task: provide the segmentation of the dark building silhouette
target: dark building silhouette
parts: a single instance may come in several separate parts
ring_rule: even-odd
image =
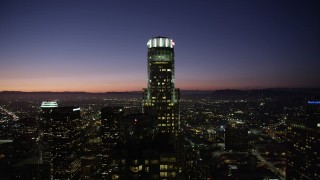
[[[40,150],[40,162],[44,167],[49,165],[50,169],[50,179],[80,179],[80,173],[82,145],[81,136],[82,123],[80,117],[80,107],[58,107],[57,102],[43,102],[41,106],[40,121],[40,139],[41,143]]]
[[[147,44],[148,46],[148,88],[144,89],[143,109],[144,113],[149,114],[155,115],[159,130],[160,133],[167,133],[178,134],[180,126],[179,107],[179,89],[175,89],[174,51],[174,44],[173,40],[165,37],[156,37],[149,40]]]
[[[124,108],[122,107],[105,107],[101,109],[101,126],[102,142],[101,146],[102,158],[102,178],[107,180],[109,176],[112,168],[112,158],[114,155],[116,151],[115,147],[120,141],[119,142],[120,130],[120,126],[119,124],[124,115]]]
[[[12,164],[11,169],[11,175],[10,179],[50,179],[50,171],[49,164],[44,164],[40,163],[39,158],[39,144],[37,140],[38,139],[37,126],[36,119],[30,118],[24,118],[15,123],[21,127],[20,132],[15,134],[11,148],[11,153],[8,157],[12,157],[12,161],[7,164]]]
[[[52,109],[58,107],[58,105],[56,102],[52,101],[44,101],[46,102],[42,102],[41,106],[40,117],[40,123],[39,127],[40,135],[40,153],[39,155],[40,163],[51,163],[51,157],[52,136],[52,122],[53,118]]]
[[[210,168],[209,170],[208,160],[210,159],[202,159],[200,156],[200,152],[192,147],[185,147],[185,157],[183,165],[184,165],[184,179],[200,180],[204,180],[209,179],[210,175],[209,177]]]
[[[287,158],[287,168],[286,179],[320,179],[320,115],[320,101],[308,101],[306,105],[306,115],[302,116],[291,119],[288,123],[287,132],[288,145]]]
[[[52,142],[53,144],[51,148],[52,152],[52,161],[53,175],[53,179],[80,179],[81,155],[82,150],[81,131],[82,125],[80,117],[80,108],[76,107],[58,107],[52,109]]]
[[[49,173],[50,172],[50,168],[49,164],[40,164],[38,161],[38,157],[30,157],[32,158],[28,158],[16,164],[11,167],[11,178],[9,179],[50,179],[51,177]]]
[[[151,139],[158,133],[157,128],[157,124],[154,116],[140,113],[138,114],[130,114],[122,118],[120,122],[120,126],[121,136],[122,142],[131,141],[131,142],[135,142],[137,143],[142,141],[145,139]]]
[[[233,151],[247,151],[248,149],[248,129],[247,125],[243,122],[237,121],[232,121],[226,126],[225,131],[225,149],[228,151],[232,150]]]
[[[157,124],[153,116],[142,114],[130,114],[132,115],[125,116],[121,122],[120,121],[122,143],[119,143],[116,147],[117,153],[114,157],[112,165],[113,165],[111,178],[114,179],[177,179],[178,177],[179,169],[177,157],[178,152],[175,145],[176,143],[170,134],[157,133]]]
[[[53,108],[57,108],[58,106],[57,102],[53,101],[43,101],[41,105],[40,115],[39,128],[39,135],[40,139],[39,148],[39,163],[43,166],[48,166],[49,172],[47,172],[50,176],[51,179],[53,177],[52,156],[52,149],[54,145],[53,142],[53,134],[52,130],[53,112],[52,114]]]

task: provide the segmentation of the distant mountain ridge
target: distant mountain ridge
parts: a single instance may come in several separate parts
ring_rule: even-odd
[[[294,94],[309,94],[320,95],[320,88],[270,88],[266,89],[262,89],[242,90],[233,89],[213,90],[181,90],[181,95],[214,95],[212,96],[219,95],[242,95],[259,94],[263,93],[268,94],[289,94],[287,93]],[[137,95],[142,96],[142,91],[137,91],[115,92],[94,93],[90,92],[71,92],[73,91],[57,92],[43,91],[35,92],[13,91],[2,91],[0,94],[1,96],[6,95],[59,95],[63,95],[86,96],[114,96],[118,95],[122,96],[123,95]]]

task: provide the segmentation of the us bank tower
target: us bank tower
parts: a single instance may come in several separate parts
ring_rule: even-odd
[[[147,42],[148,50],[148,88],[144,89],[143,106],[143,112],[147,114],[153,115],[156,120],[157,120],[158,130],[159,133],[169,133],[173,135],[178,135],[180,123],[179,110],[179,102],[180,96],[179,89],[175,89],[175,76],[174,59],[175,61],[174,47],[175,45],[173,40],[169,38],[165,37],[155,37],[151,39]]]

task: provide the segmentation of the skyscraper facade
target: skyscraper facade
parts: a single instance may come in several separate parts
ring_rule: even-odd
[[[52,136],[53,134],[52,143],[52,148],[51,146],[52,155],[53,179],[80,179],[81,155],[83,145],[81,138],[81,128],[82,128],[80,116],[80,108],[76,107],[58,107],[52,109]]]
[[[179,126],[179,90],[174,87],[174,43],[171,39],[163,37],[157,37],[149,40],[148,45],[148,88],[144,89],[143,110],[143,114],[131,114],[124,116],[123,108],[119,107],[106,107],[101,110],[102,153],[102,179],[182,179],[181,153]]]
[[[39,148],[39,162],[44,166],[49,166],[50,171],[48,172],[50,177],[52,177],[52,152],[51,148],[53,145],[52,123],[53,117],[53,108],[57,108],[58,106],[57,102],[53,101],[43,101],[41,105],[40,117],[39,126],[39,141],[40,139]]]
[[[41,106],[40,121],[40,163],[44,165],[48,165],[49,169],[50,179],[79,179],[80,177],[81,154],[82,148],[81,133],[82,123],[80,117],[80,107],[58,107],[57,102],[43,102]]]
[[[148,48],[148,88],[144,89],[143,110],[144,113],[152,115],[157,119],[158,128],[160,133],[165,133],[178,134],[180,123],[179,118],[179,101],[180,97],[179,89],[175,89],[174,51],[174,43],[172,39],[165,37],[156,37],[149,40],[147,44]]]
[[[306,114],[292,119],[288,122],[287,133],[288,144],[287,161],[287,168],[286,179],[320,179],[320,155],[319,157],[320,149],[320,101],[308,101],[306,104]]]
[[[112,167],[112,162],[113,158],[112,158],[116,151],[115,147],[120,141],[120,124],[119,126],[120,121],[124,116],[124,108],[119,106],[116,106],[112,107],[105,107],[101,109],[101,132],[102,142],[101,146],[102,158],[102,179],[110,179],[111,175],[110,174]]]

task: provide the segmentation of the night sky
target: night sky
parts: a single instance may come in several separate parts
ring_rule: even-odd
[[[8,90],[25,91],[79,91],[96,92],[119,91],[139,91],[147,86],[147,40],[156,36],[164,36],[172,38],[175,42],[175,77],[176,87],[187,90],[246,89],[269,88],[281,88],[320,87],[320,5],[315,1],[280,1],[276,0],[248,1],[222,1],[196,0],[192,1],[178,0],[130,0],[82,1],[54,0],[50,1],[0,0],[0,91]]]

